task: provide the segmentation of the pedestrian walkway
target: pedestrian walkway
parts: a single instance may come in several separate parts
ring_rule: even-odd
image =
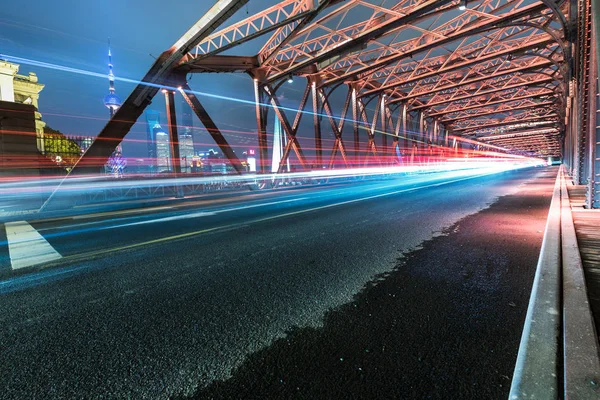
[[[596,332],[600,332],[600,210],[584,209],[586,190],[585,185],[574,185],[570,184],[567,186],[571,205],[574,225],[584,270],[585,277],[587,288],[588,298],[594,318],[596,328]]]

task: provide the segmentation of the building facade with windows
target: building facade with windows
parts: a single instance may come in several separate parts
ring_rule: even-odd
[[[30,71],[27,75],[18,74],[20,65],[0,60],[0,101],[4,101],[30,105],[36,108],[35,115],[36,141],[38,150],[44,154],[44,143],[43,139],[45,123],[39,110],[39,95],[45,86],[38,82],[38,78],[36,74]]]

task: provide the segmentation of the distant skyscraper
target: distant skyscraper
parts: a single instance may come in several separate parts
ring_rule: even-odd
[[[192,110],[191,108],[185,99],[182,99],[181,104],[182,115],[182,119],[181,122],[183,126],[182,129],[184,133],[188,134],[192,134],[193,128],[193,123]]]
[[[170,170],[170,145],[167,134],[161,130],[155,133],[156,145],[156,165],[158,173]]]
[[[160,124],[160,113],[156,111],[152,110],[147,110],[146,113],[147,131],[147,135],[146,139],[147,143],[147,156],[151,161],[151,166],[150,171],[152,172],[155,170],[157,154],[156,135],[157,132],[164,132]]]
[[[108,45],[108,62],[109,72],[108,76],[109,82],[109,94],[104,97],[104,104],[109,110],[111,119],[116,112],[118,110],[122,103],[119,97],[115,94],[113,69],[112,58],[110,47],[110,39]]]
[[[194,154],[194,145],[193,138],[191,134],[184,133],[179,135],[179,148],[181,160],[181,168],[182,172],[191,172],[191,165]]]

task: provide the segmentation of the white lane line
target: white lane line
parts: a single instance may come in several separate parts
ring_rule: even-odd
[[[117,225],[104,227],[99,229],[109,229],[154,223],[186,219],[209,216],[213,216],[222,213],[267,206],[299,201],[308,199],[304,197],[302,198],[298,198],[279,201],[248,205],[206,212],[198,212],[194,213],[161,218],[149,220]]]
[[[110,229],[120,227],[139,225],[154,223],[172,221],[177,220],[186,219],[216,215],[216,212],[196,212],[196,213],[167,217],[143,221],[136,222],[105,227],[99,229]]]
[[[71,217],[72,220],[95,218],[93,217],[101,217],[108,216],[121,215],[150,212],[154,211],[165,210],[175,208],[172,206],[162,206],[160,207],[154,207],[138,209],[117,211],[102,212],[98,213],[78,215]]]
[[[34,229],[34,228],[25,221],[18,221],[14,222],[9,222],[5,223],[5,227],[11,261],[12,269],[16,269],[23,268],[55,260],[63,257]]]

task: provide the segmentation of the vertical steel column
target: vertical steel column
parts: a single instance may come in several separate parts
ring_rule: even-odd
[[[257,125],[257,135],[259,151],[259,172],[263,174],[269,172],[267,167],[269,158],[268,153],[267,128],[267,120],[268,110],[266,96],[263,85],[259,82],[258,78],[254,78],[255,106]]]
[[[198,99],[193,93],[190,87],[186,84],[178,89],[193,111],[198,117],[220,149],[229,161],[238,174],[242,174],[245,170],[237,156],[208,113]]]
[[[178,133],[177,126],[175,105],[174,92],[170,90],[163,90],[165,97],[167,116],[167,122],[169,129],[170,139],[170,143],[172,158],[171,162],[174,174],[177,175],[181,173],[180,152]]]
[[[407,104],[403,102],[401,110],[402,126],[401,135],[403,136],[403,140],[401,145],[402,147],[401,149],[403,154],[408,148],[411,142],[408,140],[407,121],[408,113]]]
[[[181,173],[181,162],[179,142],[177,126],[174,92],[171,90],[163,89],[163,93],[165,94],[165,99],[167,115],[167,122],[169,130],[171,155],[171,162],[173,174],[176,180]],[[181,186],[177,185],[176,181],[176,197],[180,198],[184,197],[183,191]]]
[[[575,152],[575,138],[577,134],[577,116],[579,115],[577,97],[577,78],[573,77],[569,84],[569,98],[571,107],[570,112],[570,116],[567,135],[565,136],[564,145],[565,150],[563,154],[564,160],[568,167],[568,173],[571,177],[574,176]]]
[[[310,83],[312,90],[312,97],[314,124],[315,147],[316,163],[316,168],[320,170],[323,166],[322,159],[322,145],[321,128],[320,124],[321,116],[319,110],[319,105],[317,89],[317,77],[311,77]]]
[[[593,57],[595,81],[593,86],[595,90],[595,108],[594,106],[595,113],[594,118],[595,122],[592,130],[590,152],[590,176],[588,192],[588,208],[600,209],[600,86],[599,82],[600,74],[600,63],[598,59],[600,55],[600,0],[592,0],[591,9],[593,18],[592,23],[592,29]]]
[[[419,136],[421,137],[425,137],[425,117],[423,112],[422,111],[418,111],[419,123]]]
[[[395,125],[394,123],[392,110],[388,107],[389,121],[390,126],[393,130],[393,135],[394,135],[392,148],[391,153],[392,153],[391,157],[395,164],[397,162],[402,163],[402,159],[398,159],[398,153],[402,157],[402,148],[400,142],[400,130],[402,122],[402,105],[399,105],[398,110],[398,114]]]
[[[590,83],[589,78],[589,59],[590,37],[589,33],[590,23],[589,0],[581,0],[579,4],[578,14],[579,18],[578,26],[578,38],[577,42],[578,46],[577,62],[578,70],[577,79],[578,83],[577,98],[576,97],[578,111],[577,116],[577,127],[575,131],[574,166],[573,179],[576,184],[585,184],[585,171],[586,165],[585,161],[586,149],[585,141],[587,137],[586,133],[588,129],[589,115],[590,110],[588,101],[587,90]]]
[[[387,141],[387,136],[386,105],[385,101],[386,97],[384,93],[380,97],[380,106],[381,124],[382,146],[382,151],[381,149],[383,161],[387,166],[387,159],[389,155]]]
[[[286,145],[280,166],[280,170],[288,156],[291,149],[293,149],[302,168],[306,168],[307,166],[306,160],[299,142],[296,136],[297,126],[295,128],[291,126],[284,111],[282,111],[279,101],[273,89],[268,85],[264,87],[270,99],[271,106],[276,114],[288,138],[288,144]],[[308,96],[308,86],[298,112],[302,112],[303,109]],[[299,119],[296,120],[299,124]]]
[[[587,166],[586,170],[588,174],[586,196],[586,208],[598,208],[597,187],[597,167],[598,161],[596,152],[599,138],[598,133],[598,123],[597,118],[598,114],[597,91],[597,79],[592,72],[592,75],[591,84],[589,89],[590,101],[590,119],[587,131],[587,158]]]
[[[356,87],[354,84],[350,84],[349,89],[353,90],[352,91],[352,110],[353,120],[354,142],[354,157],[355,155],[354,165],[359,165],[360,161],[360,157],[359,153],[360,149],[359,140],[359,115],[357,98]]]
[[[350,101],[351,101],[351,91],[348,91],[340,117],[339,123],[337,125],[336,123],[327,97],[322,89],[318,89],[318,93],[320,97],[322,106],[324,111],[327,115],[335,137],[335,141],[332,150],[329,165],[328,163],[328,168],[332,168],[338,151],[338,149],[346,166],[348,166],[348,161],[345,147],[342,136],[343,129]]]
[[[381,161],[377,153],[377,149],[375,141],[375,133],[380,107],[376,106],[374,112],[372,123],[368,129],[369,141],[368,150],[370,150],[373,155],[377,161],[381,164]],[[361,99],[359,103],[361,107],[361,112],[364,123],[368,126],[368,118],[365,105]],[[365,158],[365,164],[368,161],[368,151]]]

